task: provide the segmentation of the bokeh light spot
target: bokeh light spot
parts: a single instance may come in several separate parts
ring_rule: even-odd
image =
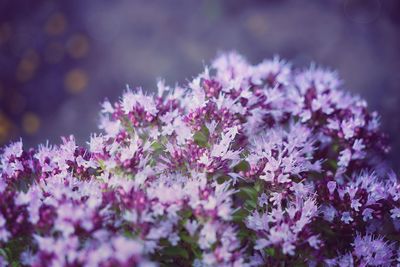
[[[81,58],[87,55],[87,54],[89,50],[89,43],[88,39],[85,35],[81,34],[77,34],[75,35],[74,35],[68,40],[67,45],[67,50],[70,56],[74,58]]]
[[[246,21],[245,26],[246,26],[248,31],[255,36],[260,38],[265,37],[265,33],[266,34],[268,29],[267,24],[267,19],[265,15],[263,14],[254,14],[256,15],[249,16]]]
[[[51,16],[48,20],[45,26],[45,31],[50,35],[58,35],[62,34],[65,30],[67,26],[67,22],[65,17],[63,14],[59,13],[56,13],[52,15]]]
[[[70,71],[65,75],[64,84],[68,92],[75,94],[79,93],[86,89],[86,87],[88,83],[88,78],[86,73],[84,70],[76,68]]]
[[[28,112],[24,114],[22,121],[22,127],[25,133],[29,135],[32,135],[36,133],[39,129],[40,125],[40,121],[39,117],[35,114],[31,112]]]
[[[34,76],[39,64],[39,57],[36,51],[32,49],[29,49],[25,54],[20,61],[17,67],[16,74],[16,79],[21,82],[26,82],[31,79]]]
[[[3,143],[7,141],[9,139],[12,126],[11,123],[7,117],[1,112],[0,113],[0,142]]]

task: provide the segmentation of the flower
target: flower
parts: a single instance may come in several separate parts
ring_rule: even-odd
[[[67,266],[147,266],[179,264],[183,266],[259,266],[304,265],[305,261],[311,266],[389,266],[394,264],[400,245],[394,238],[399,230],[400,207],[400,187],[396,174],[377,165],[379,160],[388,150],[385,136],[379,131],[379,115],[369,112],[365,101],[342,90],[342,83],[336,72],[312,65],[306,69],[298,69],[278,57],[251,66],[242,55],[233,52],[221,55],[199,75],[184,85],[168,86],[160,79],[157,84],[158,94],[144,93],[143,89],[127,89],[117,102],[104,101],[99,126],[101,133],[92,134],[86,147],[79,146],[72,136],[63,138],[59,145],[41,145],[36,149],[24,150],[22,140],[4,147],[0,154],[0,265]]]
[[[354,254],[358,261],[361,265],[380,266],[389,266],[393,261],[394,252],[393,249],[393,244],[383,240],[383,238],[379,237],[374,237],[371,235],[367,235],[363,236],[357,235],[354,240],[353,245]]]
[[[348,224],[353,221],[353,217],[352,219],[350,212],[343,212],[342,215],[341,220],[346,224]]]
[[[400,218],[400,208],[396,208],[398,207],[391,209],[390,211],[392,215],[391,216],[393,219],[398,218]]]

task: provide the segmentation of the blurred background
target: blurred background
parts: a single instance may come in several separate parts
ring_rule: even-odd
[[[26,148],[44,142],[59,143],[59,136],[74,134],[81,145],[88,140],[90,133],[96,130],[100,102],[106,98],[116,101],[128,83],[131,87],[140,86],[149,91],[154,90],[157,77],[163,77],[168,84],[183,83],[195,75],[221,51],[236,50],[244,54],[253,64],[277,54],[302,67],[308,66],[312,61],[338,70],[348,89],[367,99],[371,110],[377,110],[381,115],[384,130],[390,135],[393,146],[392,163],[395,167],[400,163],[400,112],[400,0],[283,0],[243,1],[239,0],[219,1],[164,1],[93,0],[84,1],[38,0],[34,1],[14,0],[0,0],[0,145],[23,137]]]

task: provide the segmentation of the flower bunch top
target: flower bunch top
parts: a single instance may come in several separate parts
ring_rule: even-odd
[[[385,137],[379,130],[379,119],[376,113],[368,112],[366,102],[342,90],[342,84],[335,72],[313,66],[304,70],[295,69],[278,57],[252,66],[238,53],[227,53],[220,56],[202,73],[184,86],[169,87],[159,80],[156,95],[148,94],[139,89],[127,89],[119,101],[113,104],[108,101],[103,103],[99,128],[104,132],[91,136],[87,148],[77,146],[73,137],[65,138],[60,146],[44,146],[24,152],[21,141],[5,147],[1,157],[0,202],[0,265],[13,264],[20,266],[199,266],[274,266],[278,264],[320,266],[390,266],[397,263],[400,209],[400,187],[396,176],[382,167],[381,158],[388,150]]]

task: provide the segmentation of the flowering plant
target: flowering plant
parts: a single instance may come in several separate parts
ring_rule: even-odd
[[[391,266],[397,264],[399,246],[400,188],[397,177],[381,165],[381,158],[388,150],[384,135],[378,130],[379,120],[377,113],[368,113],[366,102],[341,90],[342,85],[335,72],[313,66],[304,70],[295,69],[278,57],[252,66],[241,56],[234,52],[220,56],[202,73],[185,86],[168,87],[160,80],[157,85],[158,93],[154,96],[128,88],[118,103],[103,102],[100,125],[103,134],[92,135],[87,148],[77,146],[73,137],[64,138],[59,146],[42,145],[37,149],[23,150],[21,140],[4,148],[1,157],[0,200],[0,266],[173,266]]]

